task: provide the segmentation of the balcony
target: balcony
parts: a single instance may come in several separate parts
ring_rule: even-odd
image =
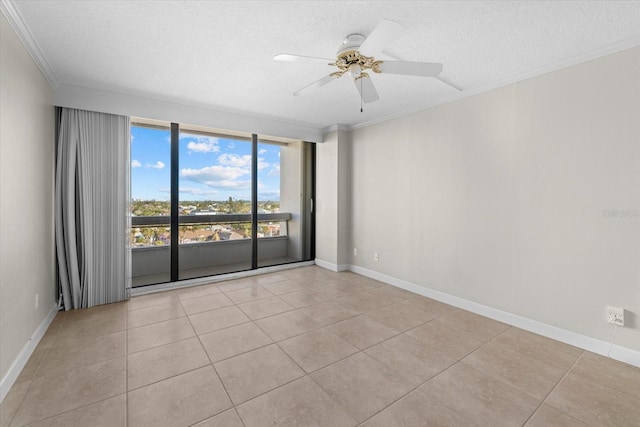
[[[180,215],[181,232],[179,248],[180,280],[251,269],[252,239],[242,230],[250,229],[251,214],[220,214],[218,215]],[[132,231],[139,233],[146,228],[156,230],[155,241],[132,245],[132,274],[134,287],[170,281],[171,250],[168,241],[168,230],[170,226],[170,217],[165,216],[132,217]],[[258,267],[267,266],[302,260],[296,242],[289,238],[289,222],[293,220],[292,213],[259,213],[258,218],[259,230],[265,230],[264,235],[258,234]],[[201,233],[192,231],[200,229]],[[190,233],[185,232],[191,227]]]

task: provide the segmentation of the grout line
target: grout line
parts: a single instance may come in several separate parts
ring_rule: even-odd
[[[527,419],[523,424],[523,426],[527,424],[532,417],[539,411],[542,406],[547,400],[551,394],[555,391],[560,384],[569,374],[583,357],[585,353],[584,349],[583,351],[573,364],[557,382],[554,386],[546,395],[540,402],[536,408]],[[575,418],[561,410],[559,411],[573,418]]]
[[[205,354],[210,363],[209,364],[213,370],[216,376],[226,395],[229,402],[231,403],[232,407],[236,407],[234,403],[230,396],[230,395],[214,365],[201,340],[199,335],[196,331],[194,326],[191,321],[191,320],[187,314],[187,319],[197,338],[202,350]],[[179,302],[183,309],[182,302]],[[224,411],[218,412],[218,414],[224,412]],[[216,413],[212,416],[218,415]],[[203,367],[197,368],[199,369]],[[199,420],[202,421],[204,420]]]

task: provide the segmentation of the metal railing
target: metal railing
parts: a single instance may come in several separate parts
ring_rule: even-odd
[[[252,214],[215,214],[211,215],[179,215],[179,225],[188,225],[222,223],[226,223],[251,222]],[[132,227],[144,227],[170,225],[170,216],[132,216]],[[287,221],[291,219],[291,213],[258,213],[258,222],[277,221]]]

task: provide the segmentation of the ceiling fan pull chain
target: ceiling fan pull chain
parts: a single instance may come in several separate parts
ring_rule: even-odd
[[[361,103],[361,114],[363,111],[363,103],[362,86],[362,76],[360,79],[360,83],[361,89],[360,87]]]

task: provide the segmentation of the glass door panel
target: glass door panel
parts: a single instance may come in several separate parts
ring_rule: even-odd
[[[180,280],[251,269],[252,250],[251,235],[251,152],[252,148],[251,141],[230,137],[216,136],[199,132],[190,132],[185,130],[180,132],[179,143],[179,253],[179,276]]]
[[[304,159],[304,142],[273,143],[261,141],[258,144],[258,174],[258,266],[261,267],[305,260],[308,256],[304,211],[307,204],[304,185],[304,172],[306,165]]]
[[[170,243],[171,239],[170,224],[170,129],[131,124],[131,203],[132,227],[131,231],[132,259],[132,271],[133,287],[170,281]]]

